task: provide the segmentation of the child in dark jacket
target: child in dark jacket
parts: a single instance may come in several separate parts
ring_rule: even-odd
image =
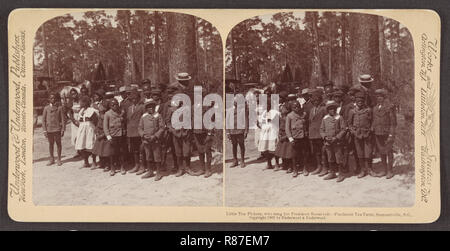
[[[109,165],[109,161],[108,157],[112,155],[113,151],[111,146],[108,142],[104,132],[103,126],[105,113],[109,110],[109,102],[104,100],[98,105],[99,117],[96,127],[95,131],[96,135],[96,140],[93,147],[92,154],[99,157],[99,168],[102,168],[106,172],[110,170]]]
[[[64,134],[65,128],[65,116],[62,108],[59,104],[58,100],[58,95],[52,93],[49,97],[49,105],[45,106],[43,112],[42,121],[42,125],[45,137],[48,139],[49,145],[50,160],[48,166],[55,164],[54,151],[54,145],[56,142],[57,148],[57,165],[61,167],[61,153],[62,149],[61,142],[61,138]]]
[[[369,174],[370,175],[375,177],[376,173],[372,169],[372,157],[373,143],[372,139],[373,135],[371,130],[372,124],[372,109],[367,106],[367,101],[366,94],[362,92],[355,93],[356,103],[356,107],[349,112],[349,120],[348,122],[350,131],[353,135],[355,148],[359,163],[360,168],[358,178],[362,178]]]
[[[346,127],[345,122],[342,116],[335,113],[338,105],[335,101],[330,101],[326,103],[326,107],[328,114],[323,118],[320,129],[320,134],[324,141],[326,156],[327,154],[327,161],[329,165],[329,174],[323,179],[327,180],[336,178],[336,171],[339,170],[339,176],[337,182],[341,182],[345,179],[344,172],[342,164],[343,157],[342,148],[343,148],[342,141],[345,135],[346,131]]]
[[[288,169],[290,173],[292,170],[289,166],[290,158],[291,160],[290,152],[289,147],[290,149],[290,143],[286,135],[286,130],[285,132],[286,124],[286,118],[290,111],[289,105],[286,103],[280,107],[280,112],[281,114],[279,123],[279,131],[278,140],[276,148],[275,153],[276,158],[280,158],[282,159],[282,163],[283,169]],[[277,165],[274,171],[278,171],[279,167]]]
[[[306,150],[308,146],[308,120],[306,114],[303,110],[300,103],[297,101],[293,102],[292,111],[288,115],[286,119],[286,123],[285,128],[286,135],[290,143],[290,153],[288,156],[292,159],[293,175],[294,178],[298,176],[299,172],[303,172],[305,176],[309,175],[306,166]],[[299,170],[299,166],[301,166],[301,170]],[[299,163],[299,165],[296,164]]]
[[[114,98],[112,98],[109,103],[110,109],[105,113],[103,121],[103,128],[104,132],[112,151],[109,156],[110,160],[110,169],[111,167],[110,175],[114,176],[116,172],[116,168],[114,164],[114,159],[116,159],[118,166],[120,166],[122,174],[126,174],[124,163],[124,154],[126,151],[126,143],[124,139],[125,135],[124,128],[124,121],[123,114],[120,109],[118,101]]]
[[[142,177],[143,179],[153,177],[155,176],[154,172],[156,168],[156,174],[155,181],[159,181],[162,177],[161,168],[161,136],[164,131],[165,126],[162,117],[159,113],[155,112],[155,108],[156,104],[153,100],[149,100],[144,105],[147,112],[141,118],[139,122],[138,129],[138,133],[142,139],[144,149],[145,153],[145,158],[147,162],[148,172]]]

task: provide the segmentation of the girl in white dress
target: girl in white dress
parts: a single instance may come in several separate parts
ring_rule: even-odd
[[[280,114],[278,110],[271,108],[271,101],[268,97],[267,102],[267,109],[261,115],[261,128],[260,132],[259,137],[258,151],[262,152],[266,156],[267,164],[267,169],[272,169],[273,167],[271,163],[276,147],[278,139],[279,126],[279,122]]]
[[[78,93],[75,89],[71,89],[70,94],[70,101],[71,99],[70,106],[71,104],[70,108],[69,112],[70,112],[69,116],[71,120],[71,121],[78,120],[78,114],[80,110],[80,106],[79,102]],[[71,125],[71,142],[74,147],[75,145],[78,127],[72,122]]]
[[[75,144],[75,150],[79,151],[84,160],[84,164],[82,167],[88,168],[90,165],[88,159],[91,154],[96,138],[95,132],[95,128],[97,123],[98,116],[97,115],[97,110],[91,107],[90,106],[90,98],[87,96],[82,96],[80,99],[80,106],[81,108],[78,114],[78,120],[74,120],[73,123],[78,127],[76,139]],[[95,158],[93,158],[93,165],[96,166]]]

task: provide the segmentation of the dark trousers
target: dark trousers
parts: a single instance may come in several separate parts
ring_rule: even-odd
[[[132,158],[133,163],[135,166],[139,165],[139,161],[140,155],[142,149],[141,138],[139,137],[127,137],[128,148],[128,152],[133,155],[133,160]]]
[[[209,140],[208,139],[207,133],[194,133],[193,136],[195,144],[196,145],[199,156],[200,163],[201,165],[205,164],[205,156],[206,158],[206,164],[210,164],[212,160],[212,144],[213,142]]]
[[[342,158],[343,160],[342,153],[342,145],[341,145],[338,143],[334,143],[330,144],[326,144],[325,147],[325,148],[327,155],[328,163],[333,163],[342,164]]]
[[[372,137],[362,138],[360,138],[354,137],[354,143],[356,150],[356,151],[358,158],[363,159],[372,159],[373,141]]]
[[[182,137],[178,137],[172,136],[173,146],[174,144],[175,153],[177,157],[182,157],[186,158],[191,156],[191,138],[186,136]]]
[[[348,172],[351,170],[349,165],[350,155],[354,155],[353,156],[355,163],[355,167],[354,171],[359,173],[360,169],[360,164],[358,159],[356,150],[354,142],[354,138],[353,135],[347,135],[345,141],[343,148],[343,161],[342,166],[344,170],[344,171]]]
[[[61,131],[56,131],[58,132],[48,132],[47,135],[48,140],[49,144],[49,151],[51,159],[54,159],[54,145],[56,142],[57,150],[57,155],[60,160],[61,156],[61,152],[62,150],[61,141]]]
[[[237,149],[239,145],[241,156],[241,160],[244,160],[245,156],[245,147],[244,140],[245,142],[244,135],[245,134],[230,134],[230,138],[232,143],[232,147],[233,159],[236,160],[237,160]]]
[[[142,143],[145,154],[145,158],[147,162],[161,162],[161,147],[160,143],[155,143],[151,142],[153,143]]]
[[[293,158],[292,157],[293,166],[294,170],[298,170],[299,167],[301,170],[306,168],[307,156],[309,146],[308,145],[308,140],[307,138],[303,138],[301,139],[294,139],[293,145],[295,154]]]
[[[175,152],[175,148],[173,143],[172,136],[170,133],[166,133],[168,134],[165,134],[162,140],[161,153],[161,167],[166,168],[167,154],[168,150],[170,149],[172,156],[173,161],[173,165],[174,169],[177,169],[178,168],[178,164],[177,157]]]
[[[309,139],[310,143],[311,156],[312,155],[314,159],[314,161],[317,167],[320,167],[322,164],[323,163],[322,158],[323,140],[320,138],[316,139]]]
[[[125,158],[128,151],[127,150],[127,146],[126,141],[124,136],[118,136],[116,137],[114,136],[113,135],[111,144],[112,144],[114,154],[115,155],[111,156],[111,166],[113,166],[114,160],[119,165],[124,165]]]
[[[385,167],[387,163],[391,169],[393,165],[393,151],[392,147],[393,141],[388,141],[389,136],[387,135],[375,135],[375,146],[379,154],[380,154],[381,160],[383,167]]]

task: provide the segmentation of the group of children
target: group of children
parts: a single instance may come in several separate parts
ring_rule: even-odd
[[[386,176],[387,180],[393,177],[393,147],[396,124],[396,114],[394,106],[386,99],[388,92],[384,89],[378,89],[372,92],[370,86],[374,79],[369,75],[360,75],[358,85],[351,88],[335,88],[332,83],[327,83],[324,88],[304,89],[297,95],[290,95],[285,91],[279,92],[280,102],[278,111],[271,109],[269,99],[266,111],[261,113],[255,135],[257,147],[267,162],[267,168],[277,171],[284,169],[295,177],[301,174],[307,177],[310,173],[322,177],[326,180],[337,178],[337,182],[341,182],[350,175],[349,156],[353,155],[355,160],[355,172],[358,178],[362,178],[368,175],[376,177]],[[374,153],[378,154],[381,159],[382,171],[378,173],[374,171],[372,165]],[[261,132],[267,131],[267,127],[279,134],[273,147],[273,141]],[[231,167],[238,166],[237,153],[238,140],[232,140],[234,161]],[[244,160],[245,147],[241,147],[241,167],[245,167]],[[265,122],[274,120],[274,113],[278,118],[279,126]],[[275,168],[271,163],[275,158]],[[270,95],[270,88],[266,94]],[[281,166],[279,159],[283,159]]]
[[[214,131],[203,129],[175,129],[171,121],[172,113],[182,105],[171,102],[174,94],[188,91],[190,76],[181,72],[177,77],[178,82],[168,86],[164,103],[159,88],[151,88],[150,83],[143,83],[142,90],[125,86],[120,89],[120,98],[98,89],[90,98],[87,88],[82,88],[79,96],[76,90],[70,92],[72,96],[70,102],[61,102],[57,94],[50,94],[49,103],[44,109],[42,120],[44,134],[49,143],[50,161],[47,165],[61,165],[61,138],[64,134],[67,121],[71,121],[72,143],[79,156],[84,159],[83,168],[102,168],[112,176],[119,172],[123,174],[129,173],[144,174],[142,178],[154,177],[157,181],[163,177],[162,169],[166,167],[167,152],[172,153],[174,175],[179,176],[185,174],[211,176],[212,147],[214,139]],[[270,98],[267,103],[267,109],[259,112],[258,127],[255,131],[256,146],[267,161],[267,168],[277,171],[283,169],[294,176],[316,174],[327,180],[337,178],[337,182],[341,182],[350,174],[349,156],[355,156],[355,172],[359,179],[368,176],[393,178],[393,147],[396,124],[396,113],[393,105],[388,102],[386,89],[378,89],[372,93],[371,85],[373,78],[369,75],[360,75],[358,85],[351,88],[334,88],[332,83],[327,83],[323,89],[303,89],[299,95],[290,95],[285,91],[279,92],[280,102],[279,109],[272,109]],[[232,141],[233,161],[232,168],[239,165],[237,154],[238,145],[241,151],[240,166],[245,168],[245,140],[249,132],[247,116],[245,128],[227,127],[227,136]],[[193,171],[190,166],[193,145],[198,151],[200,163],[200,171]],[[382,168],[381,173],[376,173],[372,167],[374,151],[380,156]],[[235,112],[229,113],[226,121],[238,122],[239,115],[235,107]],[[53,144],[57,144],[57,157],[55,161]],[[133,168],[129,171],[126,163],[132,163]],[[276,128],[272,125],[275,120],[279,122]],[[88,161],[90,156],[92,160],[92,166]],[[275,158],[275,166],[271,165]]]
[[[172,113],[180,106],[171,101],[174,94],[186,91],[190,77],[186,78],[186,73],[177,74],[178,83],[169,85],[166,89],[167,97],[163,103],[161,90],[157,87],[152,87],[149,82],[144,82],[141,89],[124,86],[119,89],[120,97],[115,97],[112,92],[106,92],[101,89],[94,92],[91,98],[84,87],[79,93],[75,90],[71,93],[70,102],[61,102],[57,94],[50,94],[49,104],[45,107],[43,117],[43,131],[49,142],[50,160],[49,165],[55,164],[54,151],[54,144],[57,143],[57,165],[61,166],[61,138],[64,134],[66,121],[70,121],[72,125],[72,142],[78,155],[82,157],[84,161],[81,168],[102,169],[113,177],[118,171],[122,174],[134,173],[145,178],[155,177],[155,182],[163,178],[163,170],[166,166],[167,155],[168,149],[172,153],[173,165],[171,169],[177,177],[181,176],[186,173],[197,176],[202,175],[208,177],[212,175],[211,169],[213,132],[205,129],[190,130],[174,128],[171,123]],[[192,141],[195,145],[200,158],[200,170],[194,172],[190,167]],[[130,171],[127,167],[129,162],[133,167]],[[88,163],[90,157],[93,164]]]

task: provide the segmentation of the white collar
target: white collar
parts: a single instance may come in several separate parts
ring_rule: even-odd
[[[326,118],[330,118],[331,117],[337,120],[338,119],[341,117],[339,114],[337,114],[333,117],[328,114],[326,116],[325,114],[324,120]]]
[[[153,118],[157,118],[161,115],[157,112],[156,112],[152,115]],[[142,117],[147,117],[145,116],[151,115],[147,112],[146,112],[144,113],[143,113]]]

